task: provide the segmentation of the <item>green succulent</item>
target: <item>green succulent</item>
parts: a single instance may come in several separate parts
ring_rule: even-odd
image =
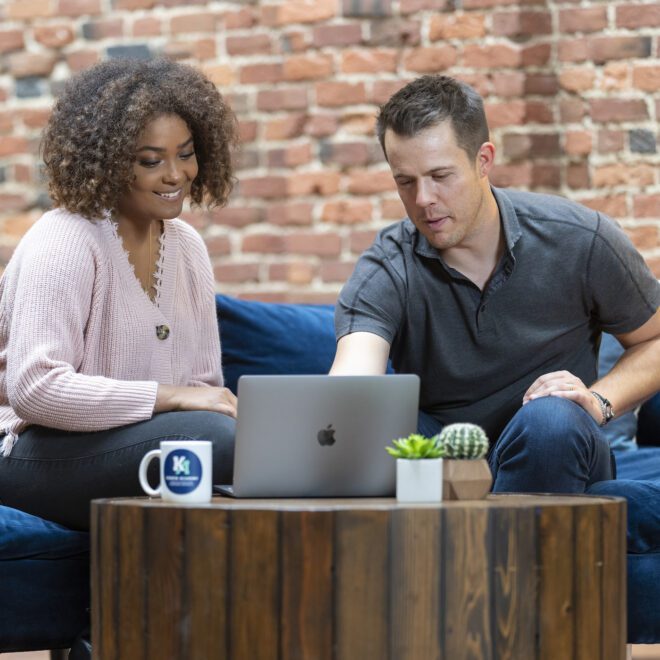
[[[485,432],[480,426],[469,423],[455,423],[444,427],[440,434],[436,435],[433,439],[442,450],[445,457],[452,459],[479,459],[484,457],[487,453],[489,445],[489,441]]]
[[[420,434],[412,434],[405,438],[396,439],[391,442],[395,447],[386,446],[386,451],[391,455],[397,458],[410,459],[427,459],[444,457],[443,449],[437,443],[436,438],[428,438]]]

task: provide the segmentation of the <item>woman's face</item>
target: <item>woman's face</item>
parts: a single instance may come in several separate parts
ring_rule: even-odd
[[[169,114],[159,116],[148,123],[137,140],[133,170],[135,178],[130,187],[120,200],[118,207],[119,215],[139,223],[178,217],[181,213],[185,197],[189,194],[192,183],[198,172],[192,134],[187,125],[178,115]]]

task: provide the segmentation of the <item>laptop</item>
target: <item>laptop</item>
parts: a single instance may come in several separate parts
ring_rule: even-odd
[[[213,490],[236,497],[370,497],[393,496],[395,492],[395,460],[384,449],[393,439],[407,436],[417,430],[420,379],[414,375],[355,376],[293,375],[254,376],[245,375],[238,380],[238,417],[232,486],[215,485]]]

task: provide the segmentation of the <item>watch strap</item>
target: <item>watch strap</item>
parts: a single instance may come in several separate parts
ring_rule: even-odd
[[[590,390],[591,394],[595,397],[599,404],[601,410],[602,418],[600,426],[605,426],[609,422],[615,417],[615,413],[611,403],[609,400],[594,390]]]

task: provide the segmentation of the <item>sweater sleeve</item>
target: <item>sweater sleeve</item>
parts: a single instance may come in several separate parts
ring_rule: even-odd
[[[43,227],[26,237],[15,277],[14,299],[7,350],[7,395],[10,404],[18,416],[27,422],[70,431],[91,431],[107,429],[147,419],[153,415],[158,383],[149,381],[125,381],[78,373],[83,357],[86,324],[94,298],[94,289],[97,284],[95,273],[103,259],[90,234],[85,232],[60,232],[58,223],[52,229]]]
[[[187,386],[222,386],[224,382],[221,367],[221,350],[215,303],[215,285],[213,271],[207,249],[199,234],[192,228],[182,222],[178,225],[185,236],[183,243],[184,255],[187,271],[191,275],[192,285],[190,291],[192,308],[198,330],[198,335],[193,360],[191,376]]]

